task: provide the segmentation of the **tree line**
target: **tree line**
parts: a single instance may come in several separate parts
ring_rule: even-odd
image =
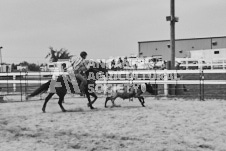
[[[56,62],[60,59],[70,59],[74,56],[69,53],[67,49],[63,48],[62,48],[58,50],[53,48],[54,47],[49,47],[49,52],[45,57],[47,60],[48,58],[50,62]],[[43,63],[39,65],[40,64],[30,63],[26,61],[23,61],[18,64],[14,64],[13,62],[12,67],[12,71],[16,71],[17,70],[17,66],[26,66],[28,71],[39,71],[41,70],[40,67],[48,65]]]

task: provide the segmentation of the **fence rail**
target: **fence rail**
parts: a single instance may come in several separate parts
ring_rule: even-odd
[[[180,85],[184,84],[189,85],[226,85],[226,80],[208,80],[204,78],[204,74],[210,73],[214,73],[216,74],[220,73],[222,74],[226,74],[226,71],[226,70],[168,70],[164,69],[166,70],[135,70],[113,71],[109,71],[108,74],[111,75],[117,75],[119,79],[104,78],[101,80],[97,80],[96,83],[99,84],[135,84],[148,83],[152,84],[163,85],[164,89],[164,95],[168,95],[168,91],[167,90],[169,89],[168,85],[172,84],[176,85]],[[0,80],[0,84],[4,84],[8,86],[8,84],[13,84],[13,90],[15,91],[16,88],[18,88],[18,84],[21,88],[25,86],[25,93],[27,90],[26,86],[29,84],[35,84],[40,86],[42,84],[47,82],[50,78],[48,80],[43,77],[48,76],[50,77],[54,75],[56,76],[62,74],[68,74],[64,72],[18,72],[16,73],[0,73],[0,77],[2,77],[2,80]],[[175,75],[180,74],[198,74],[200,79],[196,80],[185,80],[177,78],[173,79],[169,79],[169,74]],[[150,75],[163,75],[160,79],[156,76],[158,78],[150,78],[149,74]],[[28,79],[29,76],[36,76],[35,80]],[[141,77],[133,78],[137,76],[134,75],[141,75]],[[125,78],[125,75],[128,75],[128,78]],[[9,77],[13,77],[13,79],[8,79]],[[21,96],[22,94],[22,90],[21,91]],[[7,77],[7,79],[3,78]],[[19,76],[19,78],[16,77]],[[8,93],[8,88],[7,90]]]
[[[200,84],[200,80],[169,80],[165,81],[161,80],[116,80],[118,81],[112,80],[103,80],[99,81],[96,81],[97,84],[137,84],[142,83],[159,84]],[[22,80],[10,80],[6,81],[0,80],[0,83],[5,84],[18,84],[22,83],[33,84],[42,84],[47,82],[49,80],[41,80],[43,81],[35,80],[28,80],[30,81]],[[224,80],[204,80],[206,81],[202,83],[205,84],[218,84],[222,85],[226,84],[226,81]]]
[[[180,66],[181,67],[182,67],[187,70],[189,69],[193,69],[195,67],[198,69],[206,69],[215,70],[222,69],[226,69],[226,58],[218,58],[210,60],[203,59],[187,58],[179,58],[175,59],[177,60],[181,63]]]

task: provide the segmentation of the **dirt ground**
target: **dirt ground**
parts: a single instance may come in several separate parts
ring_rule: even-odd
[[[46,113],[42,113],[41,109],[43,104],[43,100],[36,100],[20,102],[14,102],[0,103],[0,151],[30,151],[34,150],[39,151],[64,151],[68,150],[95,151],[105,150],[140,151],[177,151],[181,150],[192,151],[210,151],[214,150],[221,151],[226,151],[226,100],[210,100],[204,101],[194,100],[172,99],[163,98],[159,99],[152,97],[145,98],[146,103],[146,107],[142,107],[137,98],[132,101],[119,99],[116,100],[116,104],[120,104],[122,107],[112,108],[104,108],[104,98],[99,98],[94,105],[98,109],[90,110],[87,106],[87,98],[74,98],[69,96],[65,100],[64,106],[69,112],[62,113],[56,99],[51,99],[46,108]],[[109,107],[112,102],[108,102]]]

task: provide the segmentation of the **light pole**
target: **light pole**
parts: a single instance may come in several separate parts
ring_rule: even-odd
[[[175,17],[175,5],[174,0],[170,0],[170,16],[167,16],[166,19],[168,21],[170,21],[170,40],[171,56],[171,61],[170,68],[171,70],[175,70],[175,22],[178,22],[178,17]],[[175,85],[168,85],[169,94],[174,95],[175,95]]]
[[[166,19],[168,21],[170,21],[170,37],[171,41],[170,39],[171,56],[171,68],[172,70],[175,69],[175,22],[178,22],[179,18],[177,17],[175,17],[175,5],[174,0],[171,0],[170,3],[170,16],[167,16]]]
[[[1,68],[0,72],[2,72],[2,55],[1,51],[3,47],[1,45],[0,50],[0,63],[1,67],[0,70]]]

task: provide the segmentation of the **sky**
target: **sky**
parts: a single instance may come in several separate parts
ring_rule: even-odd
[[[96,59],[100,58],[106,59],[112,56],[129,56],[132,54],[138,54],[138,42],[143,41],[166,40],[170,40],[170,23],[166,21],[166,16],[170,16],[170,0],[0,0],[0,46],[2,46],[2,61],[8,63],[18,63],[24,61],[31,63],[35,63],[39,64],[48,62],[49,60],[45,58],[49,51],[50,46],[58,50],[65,47],[72,55],[78,55],[82,51],[88,52],[88,58]],[[175,0],[175,15],[180,18],[176,25],[176,39],[209,37],[222,36],[226,36],[226,0]]]

